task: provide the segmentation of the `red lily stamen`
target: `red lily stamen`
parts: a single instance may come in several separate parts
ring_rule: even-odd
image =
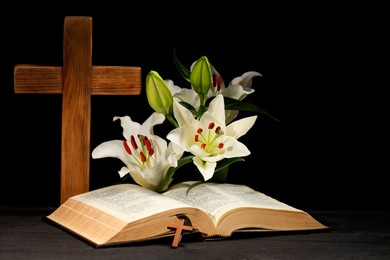
[[[149,152],[152,148],[151,145],[151,144],[148,138],[145,136],[144,143],[144,144],[146,147]]]
[[[208,125],[208,130],[209,130],[207,135],[203,135],[203,130],[202,128],[198,128],[196,132],[198,133],[194,135],[194,142],[198,144],[200,148],[205,150],[208,154],[214,155],[217,151],[214,149],[223,149],[224,147],[224,143],[217,141],[221,141],[221,136],[225,134],[224,133],[221,127],[216,125],[215,122],[211,121]],[[214,131],[211,130],[214,129]]]
[[[124,147],[126,151],[129,155],[132,155],[132,152],[129,146],[130,145],[128,145],[126,140],[124,140],[123,143]]]
[[[140,154],[141,160],[143,163],[146,162],[146,158],[145,155],[141,150]]]
[[[138,148],[137,143],[136,145],[135,139],[133,135],[132,134],[130,138],[131,140],[131,144],[134,149],[137,150]]]
[[[141,134],[136,134],[138,135],[130,135],[130,140],[126,141],[128,140],[123,141],[123,145],[126,152],[133,157],[133,158],[142,169],[153,166],[152,157],[155,153],[156,152],[153,146],[152,142],[148,137]],[[134,138],[137,137],[138,141]]]

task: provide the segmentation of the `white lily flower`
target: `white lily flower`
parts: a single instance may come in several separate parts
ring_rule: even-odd
[[[180,127],[173,130],[167,135],[167,139],[181,147],[184,150],[193,154],[193,161],[202,175],[205,181],[209,180],[214,174],[217,162],[225,158],[230,158],[247,156],[251,153],[246,146],[237,139],[246,133],[255,123],[257,116],[252,116],[238,120],[228,125],[225,122],[225,112],[223,95],[219,94],[211,101],[208,109],[199,120],[195,119],[190,111],[175,101],[173,105],[174,115]]]
[[[229,97],[237,100],[241,100],[243,99],[248,95],[254,92],[255,92],[255,90],[251,88],[252,84],[252,78],[258,76],[262,76],[259,72],[251,71],[247,72],[246,72],[240,76],[233,79],[229,84],[227,88],[222,87],[222,88],[221,92],[223,96]],[[238,110],[227,110],[226,113],[226,122],[229,123],[233,121],[237,116],[238,114]]]
[[[252,78],[258,76],[262,76],[259,72],[253,71],[249,71],[247,72],[246,72],[240,76],[235,78],[229,83],[228,87],[222,90],[223,95],[234,99],[241,100],[247,96],[249,94],[253,93],[255,90],[251,88],[252,84]]]
[[[216,95],[221,94],[226,97],[232,98],[237,100],[241,100],[247,96],[255,91],[252,87],[252,78],[258,76],[262,76],[262,74],[258,72],[254,71],[249,71],[244,73],[240,76],[235,78],[229,83],[228,87],[226,87],[223,79],[216,69],[212,66],[213,79],[213,83],[214,89],[210,89],[207,96],[208,98]]]
[[[157,190],[165,175],[170,167],[177,167],[178,161],[185,152],[176,145],[171,143],[168,146],[166,141],[152,132],[155,125],[163,123],[165,119],[164,115],[154,112],[142,125],[131,120],[130,116],[118,117],[114,117],[114,121],[120,118],[125,140],[114,140],[105,142],[96,147],[92,153],[92,158],[97,158],[112,157],[120,159],[126,166],[118,172],[121,177],[129,173],[135,182],[144,187],[151,190]]]

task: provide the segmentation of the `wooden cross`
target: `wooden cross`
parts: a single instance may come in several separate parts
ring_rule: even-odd
[[[168,226],[169,229],[176,229],[175,236],[174,234],[174,239],[172,245],[173,248],[177,248],[180,242],[182,235],[183,230],[190,231],[192,231],[194,227],[185,225],[185,220],[187,219],[181,218],[180,218],[177,224],[171,225]]]
[[[139,95],[141,91],[141,69],[137,67],[92,66],[92,18],[81,16],[65,17],[64,25],[63,54],[63,67],[28,65],[16,65],[14,69],[14,87],[15,93],[49,94],[62,94],[62,120],[61,161],[61,204],[66,201],[69,197],[89,191],[90,142],[91,99],[91,95]]]

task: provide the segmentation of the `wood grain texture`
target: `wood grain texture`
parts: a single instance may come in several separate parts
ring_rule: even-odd
[[[89,190],[89,175],[90,145],[91,96],[92,74],[92,19],[88,17],[66,17],[64,28],[64,51],[62,105],[62,142],[61,165],[61,203],[73,195],[82,193]]]
[[[141,68],[139,67],[111,66],[92,66],[92,95],[139,95],[141,92]],[[21,64],[23,65],[16,65],[14,69],[14,87],[15,93],[22,94],[62,94],[63,68],[59,66],[46,66]]]
[[[16,65],[14,69],[14,89],[15,93],[22,94],[26,93],[31,94],[62,94],[62,67],[48,66],[26,65]]]
[[[92,68],[92,95],[139,95],[141,92],[141,71],[140,67],[123,67],[119,66],[115,67],[111,66],[100,66]]]

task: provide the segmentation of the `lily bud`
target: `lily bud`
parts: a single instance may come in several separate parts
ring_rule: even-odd
[[[169,116],[173,103],[173,99],[172,94],[169,89],[166,83],[156,71],[150,71],[146,78],[146,94],[149,105],[158,113],[164,114],[165,116]]]
[[[194,65],[191,71],[190,79],[193,89],[200,95],[206,95],[212,85],[212,73],[211,66],[206,56],[202,56]]]

